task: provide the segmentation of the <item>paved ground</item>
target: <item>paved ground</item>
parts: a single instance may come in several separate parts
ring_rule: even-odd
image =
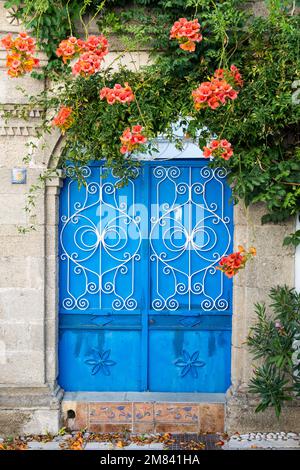
[[[0,438],[0,450],[141,450],[196,450],[200,451],[207,450],[258,450],[262,449],[277,450],[300,450],[300,434],[292,433],[250,433],[242,435],[236,434],[230,437],[224,434],[185,434],[173,435],[168,433],[162,434],[153,434],[135,435],[128,433],[117,433],[97,434],[86,432],[72,432],[62,429],[57,436],[48,435],[44,436],[30,436],[14,438]]]
[[[133,435],[127,433],[101,434],[97,434],[86,432],[76,432],[70,433],[62,429],[60,435],[54,436],[49,435],[43,436],[28,436],[24,437],[0,439],[0,450],[70,450],[136,450],[200,450],[198,451],[216,449],[220,450],[224,442],[221,435],[213,434],[206,434],[202,435],[192,434],[172,435],[168,433],[162,434],[155,434]]]

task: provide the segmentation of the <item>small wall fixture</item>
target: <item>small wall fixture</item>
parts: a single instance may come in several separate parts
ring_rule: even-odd
[[[27,170],[24,168],[18,168],[16,167],[12,169],[11,178],[11,183],[14,184],[26,184],[27,174]]]

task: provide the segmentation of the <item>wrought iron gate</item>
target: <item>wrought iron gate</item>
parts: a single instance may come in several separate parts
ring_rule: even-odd
[[[67,176],[61,193],[60,216],[60,340],[59,346],[60,366],[59,383],[65,389],[71,391],[119,391],[224,392],[230,384],[231,315],[232,311],[232,283],[216,268],[221,257],[232,249],[232,207],[224,169],[209,169],[203,161],[182,160],[163,162],[147,162],[139,169],[137,178],[121,189],[116,188],[116,179],[111,173],[102,179],[103,167],[99,164],[81,168],[87,184],[79,189],[77,182]]]

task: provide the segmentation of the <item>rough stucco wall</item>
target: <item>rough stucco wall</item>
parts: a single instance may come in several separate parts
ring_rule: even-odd
[[[9,123],[0,122],[0,332],[0,432],[11,433],[56,431],[59,426],[59,396],[56,388],[57,360],[56,342],[57,328],[57,275],[56,262],[57,236],[56,232],[59,183],[54,181],[46,190],[46,197],[40,197],[37,208],[37,231],[24,235],[18,233],[17,226],[29,222],[24,210],[26,192],[39,174],[48,164],[51,152],[50,147],[37,152],[28,171],[27,185],[12,185],[10,181],[12,167],[23,166],[22,159],[27,152],[26,146],[39,123],[39,113],[37,109],[26,124],[16,119]],[[228,400],[228,429],[236,429],[241,420],[241,410],[244,410],[244,426],[248,425],[245,410],[241,405],[246,396],[238,394],[246,389],[251,373],[251,359],[244,343],[253,315],[253,302],[267,300],[268,289],[271,285],[285,283],[294,286],[294,260],[292,251],[284,251],[281,246],[283,237],[294,229],[294,222],[276,226],[271,225],[261,226],[260,219],[264,208],[260,205],[252,208],[247,215],[241,206],[235,209],[235,244],[254,245],[258,248],[257,260],[236,278],[234,288],[234,306],[232,364],[232,377],[234,398]],[[29,94],[43,90],[44,83],[28,78],[10,80],[7,76],[3,48],[0,52],[0,102],[9,107],[15,103],[25,103],[23,95],[15,87],[20,84]],[[0,36],[7,32],[17,32],[21,27],[9,23],[3,4],[4,0],[0,0]],[[148,57],[145,52],[135,54],[141,64],[147,63]],[[130,65],[132,57],[126,56],[121,60]],[[268,428],[272,427],[274,423],[270,417]],[[107,60],[114,59],[114,51]],[[52,139],[56,143],[57,136]]]

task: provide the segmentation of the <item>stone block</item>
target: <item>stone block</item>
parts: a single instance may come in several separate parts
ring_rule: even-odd
[[[37,179],[41,172],[39,169],[30,169],[24,164],[18,165],[22,168],[26,168],[27,171],[26,184],[12,184],[11,179],[12,168],[8,167],[0,167],[0,195],[5,194],[23,194],[28,192],[30,186],[34,183],[36,183]]]
[[[242,225],[246,226],[247,224],[248,211],[249,209],[245,207],[243,201],[238,202],[240,203],[234,205],[234,222],[235,226]]]
[[[54,441],[47,442],[31,441],[32,442],[28,442],[28,450],[35,450],[33,451],[40,450],[48,450],[46,451],[55,450],[61,450],[59,443]]]
[[[0,317],[2,322],[20,322],[26,320],[29,322],[41,322],[43,318],[44,304],[44,292],[42,289],[22,288],[2,288],[0,291]]]
[[[1,0],[0,3],[0,31],[4,33],[12,32],[16,32],[20,31],[22,26],[19,23],[19,21],[15,20],[11,15],[10,11],[5,8],[4,7],[5,0]]]
[[[6,224],[11,225],[15,224],[16,225],[25,225],[27,221],[26,214],[24,210],[25,202],[25,193],[19,194],[10,194],[0,195],[1,217],[1,224],[5,225]]]
[[[130,450],[128,451],[135,450],[142,450],[144,451],[149,450],[151,451],[156,450],[162,450],[164,449],[164,445],[161,443],[154,443],[142,445],[141,443],[140,445],[133,443],[132,443],[128,446],[124,447],[124,450]]]
[[[44,90],[44,81],[32,78],[29,74],[24,77],[16,78],[12,79],[7,75],[7,71],[5,67],[3,69],[3,59],[0,63],[2,62],[0,69],[0,78],[1,82],[0,95],[0,103],[9,104],[24,104],[28,103],[28,98],[20,89],[25,89],[27,95],[36,95],[40,93]]]
[[[224,408],[225,408],[223,404],[200,404],[199,406],[200,428],[200,432],[206,433],[210,433],[223,432],[224,430]]]
[[[114,447],[112,443],[108,442],[87,442],[83,450],[92,451],[110,450],[114,449]]]
[[[27,349],[22,351],[13,351],[7,350],[6,354],[7,360],[5,367],[2,367],[1,372],[1,384],[23,385],[25,386],[35,384],[44,384],[44,351],[31,350],[29,344]]]
[[[20,351],[21,356],[28,348],[32,351],[42,351],[44,346],[44,326],[42,322],[38,324],[31,324],[27,321],[25,316],[25,320],[24,317],[21,322],[15,323],[17,322],[4,323],[2,322],[0,326],[0,340],[3,340],[5,342],[7,351]]]
[[[117,71],[120,66],[126,66],[130,70],[135,71],[136,69],[149,64],[151,62],[149,54],[147,51],[136,51],[131,53],[125,52],[120,57],[120,52],[110,52],[105,58],[103,63],[103,67],[106,68],[111,67],[112,71]]]
[[[276,256],[280,253],[285,256],[291,257],[295,255],[295,250],[292,246],[287,247],[283,247],[283,241],[285,237],[296,230],[294,218],[292,221],[288,221],[285,225],[273,225],[271,228],[269,225],[257,226],[255,228],[255,240],[251,243],[257,248],[257,256],[261,258],[263,257]]]
[[[44,258],[26,257],[8,257],[0,257],[0,270],[1,274],[0,279],[0,288],[32,288],[39,289],[43,288],[44,282]]]
[[[239,432],[240,434],[248,432],[287,432],[291,431],[296,432],[300,432],[300,402],[299,400],[283,407],[281,415],[279,419],[276,418],[274,409],[268,409],[262,413],[256,413],[255,410],[258,404],[258,400],[254,398],[254,395],[250,396],[246,393],[239,393],[232,395],[229,394],[226,405],[225,429],[227,433],[232,434]]]
[[[37,409],[32,412],[30,419],[23,427],[23,432],[26,436],[26,434],[57,434],[60,428],[61,424],[60,417],[60,413],[59,409],[49,409]],[[50,448],[44,450],[55,450]],[[54,445],[54,442],[51,442],[50,444]],[[55,444],[60,445],[56,442]]]
[[[294,258],[290,256],[283,256],[277,255],[279,256],[260,257],[247,264],[246,271],[246,283],[247,287],[256,287],[269,289],[274,286],[279,285],[283,285],[285,284],[292,287],[294,284]]]
[[[23,234],[19,233],[16,226],[13,226],[12,232],[10,236],[0,234],[1,256],[6,257],[17,257],[22,258],[25,253],[27,257],[33,256],[34,257],[43,257],[45,253],[45,246],[44,237],[40,229],[39,232],[33,231]]]
[[[31,419],[33,414],[31,410],[22,410],[20,409],[16,410],[12,410],[4,409],[0,408],[0,434],[5,437],[7,436],[22,435],[24,432],[24,428],[28,422],[29,423]]]

